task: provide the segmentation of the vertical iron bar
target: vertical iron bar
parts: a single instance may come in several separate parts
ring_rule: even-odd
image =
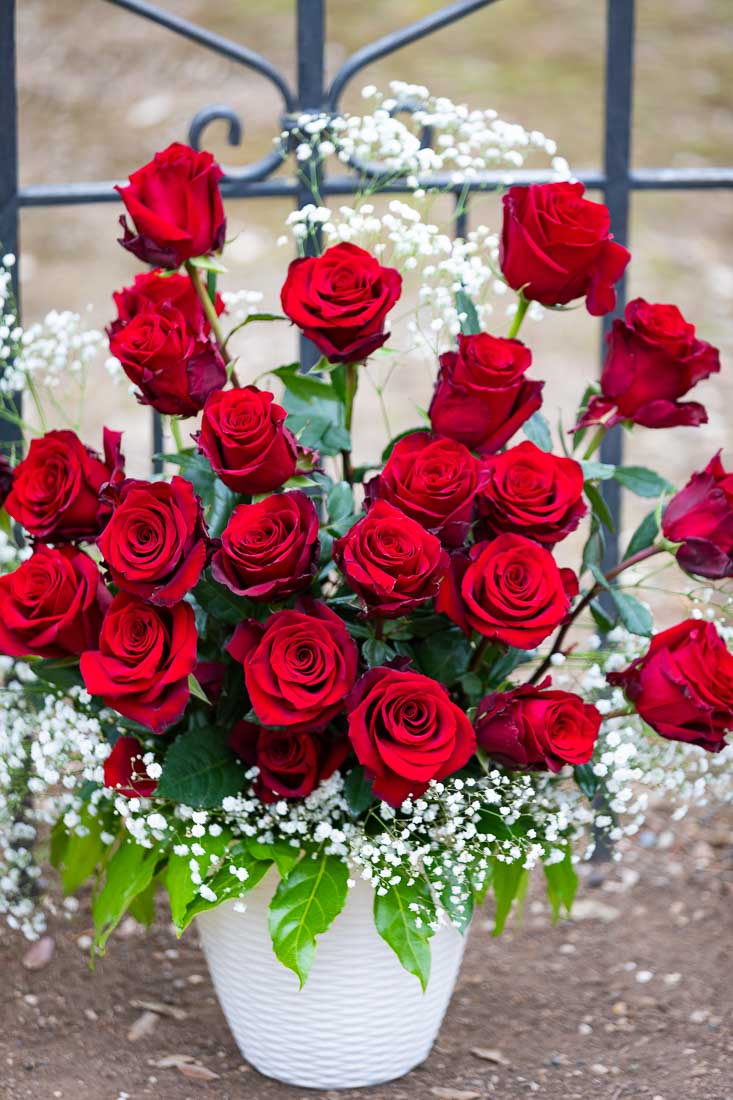
[[[302,112],[316,112],[322,110],[325,97],[325,0],[297,0],[297,111]],[[321,205],[321,190],[324,174],[320,159],[312,158],[307,164],[307,178],[301,178],[296,203],[300,208],[310,203]],[[300,341],[300,359],[302,369],[308,370],[319,360],[320,354],[312,342],[301,336]],[[306,241],[306,254],[314,255],[319,247],[319,241],[308,237]]]
[[[15,0],[1,0],[0,5],[0,254],[11,253],[17,258],[12,273],[12,284],[18,315],[20,312],[18,214],[17,91],[16,82]],[[0,420],[0,444],[9,444],[20,440],[21,436],[19,429],[5,420]],[[20,408],[20,398],[16,395],[15,400]]]

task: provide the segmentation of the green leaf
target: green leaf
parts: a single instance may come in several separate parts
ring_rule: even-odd
[[[500,935],[503,930],[515,900],[521,898],[526,887],[528,872],[519,860],[509,864],[493,858],[492,885],[496,901],[495,916],[494,936]]]
[[[594,514],[591,521],[591,528],[589,536],[583,549],[582,562],[582,572],[589,570],[591,566],[600,567],[602,563],[605,549],[605,537],[603,528],[598,519]]]
[[[228,523],[234,509],[241,501],[240,495],[231,490],[221,481],[217,478],[214,483],[211,503],[206,513],[206,517],[210,536],[214,538],[220,537]]]
[[[466,889],[465,883],[459,883],[456,877],[448,867],[440,867],[439,873],[443,886],[439,893],[440,903],[454,924],[462,934],[465,933],[470,924],[473,915],[474,903],[473,892],[469,893],[468,897],[458,901],[453,891],[454,887],[458,886],[462,895]]]
[[[43,681],[63,690],[78,686],[85,686],[80,672],[78,658],[68,661],[44,660],[33,661],[30,666],[37,677]]]
[[[208,255],[193,258],[187,261],[192,267],[209,272],[222,273],[226,273],[227,269],[213,257]]]
[[[323,455],[337,455],[343,450],[350,450],[351,446],[350,434],[344,427],[344,407],[334,396],[331,400],[311,398],[307,401],[289,392],[284,395],[282,403],[288,413],[287,426],[297,437],[302,446],[317,450]]]
[[[593,619],[602,634],[608,633],[614,626],[614,620],[609,617],[599,599],[595,599],[588,605]]]
[[[224,901],[244,896],[262,880],[272,866],[272,860],[257,860],[251,854],[246,841],[238,841],[225,853],[222,864],[214,874],[206,879],[205,886],[214,893],[214,901],[196,892],[186,910],[179,932],[179,936],[198,914],[215,908]],[[232,865],[247,871],[247,877],[242,881],[231,871]]]
[[[540,449],[546,452],[552,452],[553,447],[551,433],[548,422],[541,412],[537,411],[523,424],[522,429],[525,436]]]
[[[164,798],[196,808],[212,808],[220,806],[223,798],[239,793],[243,784],[243,767],[226,743],[226,732],[205,728],[194,728],[183,733],[173,742],[166,755],[156,793],[158,797]]]
[[[210,706],[212,705],[210,700],[193,673],[188,676],[188,684],[191,695]]]
[[[283,839],[277,839],[270,843],[263,843],[251,838],[246,838],[245,844],[256,861],[274,862],[281,877],[285,879],[300,858],[301,850],[299,845],[293,845]]]
[[[591,482],[586,482],[584,488],[585,493],[591,505],[593,513],[608,530],[613,532],[615,529],[612,516],[608,507],[599,490]]]
[[[401,882],[391,885],[383,896],[375,891],[374,904],[374,918],[378,933],[392,949],[405,969],[417,977],[424,992],[430,976],[431,953],[429,942],[432,932],[429,921],[434,917],[435,907],[427,883],[419,878],[411,885]],[[419,908],[417,912],[412,909],[413,904]]]
[[[103,955],[108,938],[134,899],[148,888],[154,875],[160,854],[157,848],[146,849],[127,837],[107,863],[104,885],[93,901],[92,911],[95,927],[95,944]]]
[[[154,878],[147,887],[132,899],[128,908],[130,914],[138,923],[147,927],[151,926],[155,917],[155,905],[157,889],[157,879]]]
[[[368,637],[364,642],[362,646],[362,656],[367,665],[371,668],[381,667],[390,659],[395,655],[394,650],[385,641],[372,637]]]
[[[279,884],[270,905],[269,927],[275,953],[284,965],[295,972],[302,988],[310,971],[315,953],[316,937],[326,931],[344,907],[348,891],[347,883],[349,872],[348,866],[341,858],[321,853],[315,856],[306,854]]]
[[[671,492],[675,489],[667,480],[648,468],[636,466],[617,467],[614,476],[615,480],[639,496],[647,498],[655,498],[666,492]]]
[[[344,782],[343,793],[351,813],[355,817],[360,816],[375,800],[371,781],[367,779],[363,767],[358,764],[353,766],[347,775]]]
[[[588,568],[597,584],[602,588],[607,590],[611,587],[606,577],[602,571],[601,568],[590,562]]]
[[[591,763],[574,766],[574,777],[577,784],[581,790],[589,799],[593,799],[599,784],[598,778],[595,774]]]
[[[182,855],[171,853],[165,872],[164,882],[168,895],[172,921],[179,936],[185,928],[185,916],[188,905],[196,895],[197,887],[192,878],[189,863],[192,858],[190,854]]]
[[[236,625],[248,617],[250,612],[249,605],[246,600],[235,595],[227,588],[213,580],[208,569],[201,577],[193,592],[196,602],[210,615],[217,621],[229,625]]]
[[[81,824],[87,833],[82,836],[73,831],[69,832],[60,862],[60,869],[62,886],[65,895],[73,894],[91,877],[104,858],[110,847],[101,840],[103,825],[99,818],[92,816],[85,807],[81,813]]]
[[[624,555],[624,561],[637,553],[653,545],[659,531],[659,520],[654,510],[646,515],[637,528],[632,537]]]
[[[466,672],[473,652],[469,641],[461,630],[455,627],[432,634],[416,646],[416,655],[420,669],[425,675],[451,686]]]
[[[350,517],[354,511],[354,501],[352,489],[347,482],[342,481],[334,485],[328,493],[327,502],[327,507],[329,519],[332,524]]]
[[[544,869],[548,898],[552,909],[553,923],[556,923],[563,908],[569,914],[578,887],[578,878],[573,866],[570,849],[568,848],[562,861],[554,863],[544,863]]]
[[[302,373],[299,364],[295,363],[280,367],[269,372],[280,379],[288,391],[298,398],[308,401],[312,398],[319,398],[333,401],[334,391],[330,383],[326,383],[311,375]]]
[[[461,289],[456,294],[456,309],[458,314],[465,314],[465,318],[461,322],[461,332],[465,335],[473,335],[481,332],[481,325],[475,305],[465,290]]]
[[[650,611],[637,599],[626,592],[611,587],[610,594],[618,612],[620,620],[630,633],[641,636],[650,637],[653,632],[653,620]]]
[[[613,464],[584,460],[580,460],[579,463],[582,468],[585,480],[608,480],[614,476],[616,468]]]

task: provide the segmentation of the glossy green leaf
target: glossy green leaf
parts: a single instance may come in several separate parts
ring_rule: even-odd
[[[649,547],[653,544],[659,532],[659,522],[655,510],[646,515],[637,528],[631,539],[624,555],[624,560]]]
[[[528,873],[520,861],[509,863],[493,859],[492,884],[496,902],[495,913],[494,937],[500,935],[505,926],[515,900],[521,899],[526,888]]]
[[[215,898],[205,897],[199,893],[195,893],[185,912],[179,934],[187,927],[197,915],[216,907],[224,901],[233,900],[244,896],[260,882],[271,868],[272,860],[257,860],[251,855],[246,841],[239,841],[228,850],[222,866],[206,882],[207,892],[211,891]],[[243,869],[248,873],[243,882],[232,871],[232,866]]]
[[[608,530],[613,532],[615,529],[613,519],[607,504],[597,487],[590,482],[586,482],[584,488],[585,493],[591,505],[593,513]]]
[[[461,332],[465,335],[473,335],[481,332],[481,326],[477,310],[473,302],[465,290],[462,289],[457,292],[455,301],[457,313],[465,315],[461,321]]]
[[[568,848],[562,861],[554,863],[547,863],[543,865],[546,882],[546,886],[553,917],[553,923],[557,922],[563,909],[569,914],[578,887],[578,878],[573,866],[570,849]]]
[[[244,767],[226,743],[226,733],[207,726],[203,728],[192,728],[179,735],[167,751],[156,794],[160,797],[195,808],[214,808],[220,806],[223,798],[237,794],[243,787]]]
[[[553,447],[550,427],[548,422],[541,412],[537,411],[522,425],[522,430],[525,436],[540,449],[546,452],[552,452]]]
[[[428,885],[424,880],[419,879],[412,885],[400,882],[389,887],[384,895],[375,892],[374,903],[374,918],[378,933],[392,949],[405,969],[417,977],[424,992],[430,976],[431,953],[429,941],[432,933],[429,923],[435,911]],[[412,904],[419,907],[418,913],[411,909]]]
[[[426,675],[448,685],[455,683],[467,670],[473,651],[469,641],[463,632],[457,628],[450,628],[432,634],[417,645],[416,650],[417,660],[421,671]]]
[[[665,492],[672,492],[674,488],[667,480],[648,468],[637,466],[617,467],[614,476],[615,480],[638,496],[654,498]]]
[[[148,888],[155,874],[160,853],[156,848],[150,849],[144,848],[127,837],[106,865],[104,885],[94,899],[92,910],[95,928],[95,944],[103,955],[107,940],[134,899]]]
[[[607,480],[613,477],[616,470],[615,466],[611,464],[587,460],[580,460],[580,464],[582,468],[585,480]]]
[[[274,862],[281,877],[285,879],[299,859],[301,854],[300,846],[290,844],[287,840],[277,839],[270,843],[263,843],[251,838],[246,838],[246,844],[255,861]]]
[[[329,519],[332,524],[350,517],[354,511],[354,501],[352,489],[347,482],[343,481],[334,485],[328,493],[327,502],[327,507]]]
[[[628,593],[612,587],[610,594],[615,606],[618,611],[620,620],[629,632],[638,636],[650,637],[653,632],[653,620],[650,611],[637,599]]]
[[[348,891],[347,882],[349,874],[348,866],[342,859],[321,852],[317,855],[306,854],[279,884],[270,905],[269,927],[275,953],[282,963],[297,974],[302,988],[309,974],[315,954],[316,937],[326,931],[344,907]]]
[[[74,894],[94,873],[103,860],[110,846],[102,841],[103,825],[99,818],[92,816],[86,808],[81,811],[81,825],[87,832],[82,836],[73,831],[69,832],[59,864],[62,885],[65,895]]]
[[[355,817],[360,816],[375,800],[371,781],[367,779],[362,765],[356,765],[351,768],[346,777],[344,783],[343,793],[351,813]]]

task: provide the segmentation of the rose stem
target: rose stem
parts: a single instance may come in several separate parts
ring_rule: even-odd
[[[358,385],[358,363],[345,363],[345,378],[344,425],[347,432],[351,435],[354,403]],[[344,480],[353,487],[353,469],[351,459],[351,448],[342,450],[343,472]]]
[[[525,298],[520,291],[518,298],[519,298],[516,312],[513,318],[511,326],[507,338],[512,339],[516,338],[528,308],[529,304],[529,300]]]
[[[209,296],[207,289],[201,281],[197,270],[190,261],[186,261],[185,266],[187,272],[203,308],[224,362],[229,367],[229,376],[234,386],[239,387],[239,382],[235,370],[231,364],[231,357],[226,347],[226,341],[223,335],[214,303]]]
[[[169,423],[172,436],[179,453],[184,451],[184,445],[180,429],[180,421],[175,417],[171,415]]]
[[[475,672],[481,664],[485,656],[488,649],[492,643],[491,637],[484,636],[476,648],[468,666],[468,672]]]
[[[588,447],[583,455],[583,461],[588,461],[592,456],[595,451],[600,445],[605,435],[606,431],[605,426],[601,425],[597,430],[593,436]]]

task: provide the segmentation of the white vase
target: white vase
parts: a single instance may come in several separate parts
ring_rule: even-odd
[[[246,912],[237,912],[231,900],[197,917],[201,941],[221,1006],[243,1057],[262,1073],[285,1083],[324,1090],[376,1085],[402,1076],[427,1057],[441,1025],[457,977],[464,948],[464,936],[452,926],[441,927],[431,940],[432,958],[430,979],[424,995],[417,978],[404,970],[391,949],[376,932],[372,915],[373,889],[359,880],[330,929],[319,938],[310,976],[301,991],[295,974],[284,967],[274,955],[268,929],[268,906],[277,882],[272,874],[244,898]]]

